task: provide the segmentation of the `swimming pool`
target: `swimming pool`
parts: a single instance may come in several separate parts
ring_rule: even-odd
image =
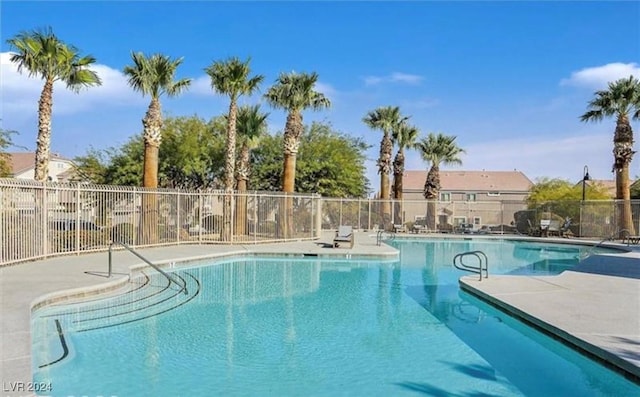
[[[639,386],[459,290],[457,279],[463,274],[450,265],[455,253],[479,249],[488,255],[491,274],[556,273],[573,267],[585,247],[498,240],[397,240],[391,243],[400,250],[399,261],[333,260],[313,258],[237,258],[174,269],[189,287],[186,295],[157,274],[149,273],[128,294],[79,304],[39,309],[32,317],[34,381],[52,384],[53,395],[333,395],[459,395],[603,396],[638,395]],[[66,355],[56,328],[59,323],[66,346]]]

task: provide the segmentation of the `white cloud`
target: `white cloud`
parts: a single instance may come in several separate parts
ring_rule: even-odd
[[[91,109],[98,109],[105,106],[139,105],[148,102],[141,94],[134,91],[129,86],[126,78],[120,71],[101,64],[97,64],[92,66],[102,80],[102,86],[83,88],[78,95],[65,87],[64,83],[58,82],[54,83],[54,113],[59,114],[72,114]],[[43,81],[36,77],[29,77],[25,70],[19,73],[16,65],[9,60],[11,54],[8,52],[0,53],[0,90],[2,94],[2,108],[4,113],[14,119],[24,119],[32,117],[36,114],[38,101],[43,87]]]
[[[401,82],[414,85],[420,83],[423,79],[423,77],[418,75],[408,74],[399,72],[395,72],[391,74],[390,79],[391,82]]]
[[[377,85],[383,83],[402,83],[406,84],[415,85],[420,84],[424,78],[423,76],[405,73],[399,72],[394,72],[387,76],[367,76],[363,77],[364,82],[366,86]]]
[[[192,94],[212,96],[217,95],[211,86],[211,79],[209,75],[204,75],[194,79],[193,80],[187,92]]]
[[[379,84],[379,83],[383,82],[384,79],[380,77],[374,76],[364,76],[363,79],[366,86],[375,85]]]
[[[587,68],[571,73],[571,77],[561,80],[560,85],[569,85],[594,89],[603,89],[607,87],[608,83],[632,75],[640,78],[640,66],[635,63],[611,63],[601,66]]]

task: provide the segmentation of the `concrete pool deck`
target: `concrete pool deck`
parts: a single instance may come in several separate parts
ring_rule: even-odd
[[[637,382],[640,377],[640,250],[616,256],[597,255],[598,260],[587,260],[573,272],[566,272],[557,276],[493,276],[479,283],[474,277],[461,275],[461,287],[571,343],[606,361],[631,375]],[[142,263],[137,257],[125,251],[114,251],[113,278],[105,278],[107,267],[107,252],[68,256],[62,256],[0,268],[0,332],[0,381],[2,385],[2,396],[31,395],[27,393],[11,391],[12,386],[22,381],[25,385],[32,381],[30,320],[32,306],[47,299],[52,301],[65,295],[59,291],[72,289],[77,295],[101,288],[107,283],[113,288],[126,284],[131,266]],[[202,259],[208,257],[250,254],[272,254],[334,256],[344,258],[365,256],[396,258],[398,253],[396,249],[385,244],[377,245],[375,233],[357,232],[353,248],[331,248],[332,235],[325,232],[320,240],[254,245],[183,245],[141,249],[136,250],[155,264]],[[553,241],[553,239],[535,238],[535,241]],[[415,238],[435,237],[433,235],[422,235]]]

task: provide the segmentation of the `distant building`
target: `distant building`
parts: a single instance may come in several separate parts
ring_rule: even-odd
[[[612,199],[616,198],[616,180],[601,180],[591,179],[584,182],[587,187],[601,186],[605,190]],[[582,179],[576,185],[582,186]],[[631,185],[631,180],[630,183]]]
[[[16,153],[8,153],[12,172],[12,177],[18,179],[34,180],[35,176],[35,153],[31,152],[18,152]],[[69,182],[73,180],[74,172],[74,166],[72,161],[57,154],[51,154],[49,163],[48,178],[49,182]]]
[[[484,226],[510,225],[514,218],[514,213],[521,210],[526,209],[526,199],[533,184],[529,178],[520,171],[466,171],[440,170],[441,190],[435,210],[436,228],[441,231],[449,231],[462,225],[472,225],[473,229],[478,229]],[[398,214],[404,221],[423,222],[427,215],[428,207],[424,206],[425,200],[423,194],[427,171],[406,171],[403,176],[403,203],[402,214]]]
[[[529,178],[519,171],[463,171],[441,170],[440,175],[441,187],[439,201],[447,202],[452,201],[523,201],[528,195],[533,184]],[[416,199],[424,199],[423,192],[428,171],[406,171],[403,176],[403,198],[407,200]]]

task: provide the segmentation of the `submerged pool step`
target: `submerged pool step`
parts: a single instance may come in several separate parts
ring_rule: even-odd
[[[87,302],[71,308],[67,306],[64,311],[56,312],[46,315],[60,321],[65,332],[80,332],[120,325],[137,321],[169,311],[186,303],[192,299],[199,293],[200,287],[198,280],[187,272],[179,274],[173,273],[174,277],[178,278],[180,283],[185,283],[188,293],[185,294],[183,289],[159,274],[148,275],[145,279],[141,279],[139,285],[120,295]]]

